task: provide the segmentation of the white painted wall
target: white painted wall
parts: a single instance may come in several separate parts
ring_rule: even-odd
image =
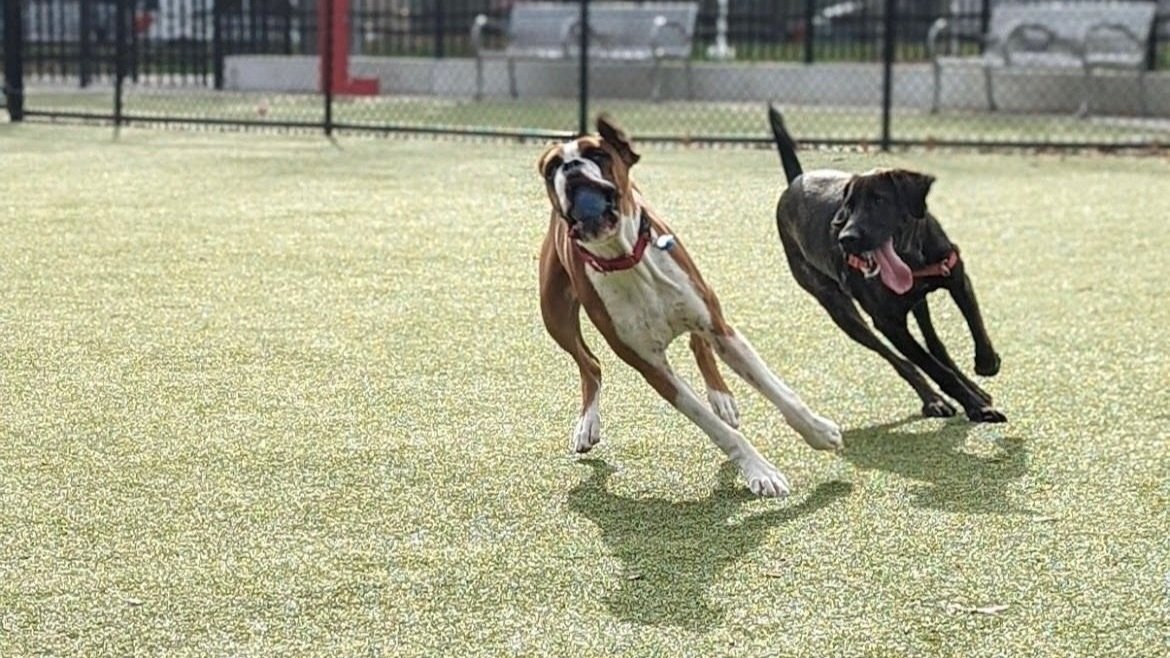
[[[704,62],[693,64],[693,99],[710,102],[777,102],[806,105],[873,106],[881,104],[882,65],[865,63],[767,63],[745,64]],[[432,95],[446,97],[472,97],[476,88],[474,59],[389,58],[354,56],[350,62],[352,76],[378,78],[382,95]],[[1073,112],[1080,104],[1082,79],[1079,73],[1028,72],[996,73],[996,97],[1003,111]],[[318,60],[313,56],[249,56],[228,56],[225,66],[225,83],[228,89],[279,92],[311,92],[317,90]],[[577,91],[577,65],[570,62],[528,62],[517,62],[520,97],[575,98]],[[650,98],[650,67],[624,64],[619,66],[597,65],[592,72],[590,88],[598,98]],[[944,109],[987,109],[980,67],[945,68],[942,102]],[[1129,114],[1138,112],[1138,88],[1133,75],[1119,74],[1094,79],[1094,109],[1105,113]],[[929,64],[908,64],[895,67],[893,103],[897,106],[929,108],[934,82]],[[1170,118],[1170,72],[1147,75],[1147,101],[1152,114]],[[508,93],[504,61],[488,61],[484,71],[486,95],[504,97]],[[683,99],[686,90],[682,66],[669,66],[664,72],[663,99]]]

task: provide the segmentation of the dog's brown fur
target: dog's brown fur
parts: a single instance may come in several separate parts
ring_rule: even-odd
[[[573,439],[576,451],[587,452],[600,438],[601,365],[582,337],[579,316],[582,308],[617,355],[642,375],[652,388],[696,424],[739,466],[753,492],[763,495],[786,495],[788,482],[737,430],[739,419],[732,395],[716,364],[716,354],[779,408],[789,423],[816,449],[840,448],[840,432],[835,424],[813,413],[762,361],[751,346],[726,320],[717,296],[700,274],[684,245],[674,237],[668,224],[646,203],[630,176],[630,168],[640,159],[623,132],[604,116],[598,120],[599,136],[587,136],[549,147],[537,162],[551,206],[550,221],[540,254],[540,290],[542,318],[551,337],[576,361],[581,377],[581,413]],[[672,369],[666,358],[666,347],[681,333],[690,333],[690,346],[708,390],[709,409]],[[570,206],[579,202],[572,192],[583,187],[605,191],[606,207],[599,215],[591,210],[576,214]],[[640,252],[633,247],[655,236],[666,241]],[[600,259],[624,266],[600,265]],[[649,233],[640,231],[644,221]]]

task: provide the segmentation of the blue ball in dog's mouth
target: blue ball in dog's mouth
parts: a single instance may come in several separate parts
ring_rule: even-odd
[[[595,188],[584,185],[573,191],[570,215],[573,220],[582,221],[599,218],[610,208],[610,201],[603,192]]]

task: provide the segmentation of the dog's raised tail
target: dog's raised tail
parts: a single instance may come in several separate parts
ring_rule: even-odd
[[[804,172],[803,171],[796,154],[796,145],[786,128],[783,121],[783,117],[773,104],[769,103],[768,108],[769,121],[771,126],[781,162],[788,182],[790,183]]]

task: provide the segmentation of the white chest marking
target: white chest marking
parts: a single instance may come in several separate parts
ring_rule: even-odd
[[[646,251],[643,261],[633,269],[612,273],[599,273],[587,267],[587,276],[597,292],[609,315],[619,339],[644,357],[663,354],[671,342],[680,334],[692,331],[710,331],[711,317],[706,304],[695,288],[689,276],[667,252],[652,248]],[[661,273],[665,280],[651,272],[651,266]]]

